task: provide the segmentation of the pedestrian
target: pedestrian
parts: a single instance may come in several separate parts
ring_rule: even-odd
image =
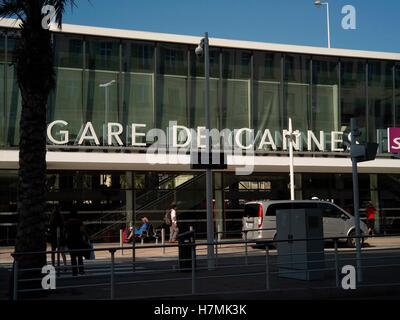
[[[66,271],[67,265],[67,261],[65,253],[66,249],[65,232],[65,225],[63,217],[61,213],[58,205],[53,207],[49,223],[50,240],[52,255],[51,253],[52,265],[55,266],[55,251],[61,251],[61,255],[65,269]]]
[[[166,216],[166,224],[170,226],[170,237],[169,241],[170,243],[177,242],[177,237],[179,230],[177,220],[176,204],[174,203],[171,204],[171,208],[169,211]]]
[[[74,207],[70,213],[69,218],[65,225],[66,244],[70,252],[71,261],[72,269],[73,276],[77,276],[79,271],[79,274],[84,274],[84,270],[83,257],[86,253],[82,250],[89,248],[88,237],[85,230],[83,223],[78,217],[77,211]]]
[[[369,235],[371,235],[375,233],[375,221],[376,209],[371,201],[369,201],[366,209],[367,221],[368,231]]]

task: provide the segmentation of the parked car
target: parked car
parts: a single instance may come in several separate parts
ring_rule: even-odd
[[[262,239],[273,240],[276,236],[276,211],[284,209],[322,209],[323,213],[323,221],[324,237],[348,237],[355,236],[355,220],[353,216],[338,206],[330,202],[315,200],[301,200],[295,201],[286,200],[282,201],[255,201],[246,203],[244,208],[243,221],[243,231],[248,230],[247,235],[247,240],[255,240]],[[362,235],[368,234],[368,229],[365,223],[360,220],[360,230]],[[355,240],[350,238],[346,241],[348,246],[355,247]],[[363,244],[364,239],[361,240]],[[244,232],[243,237],[245,238]]]

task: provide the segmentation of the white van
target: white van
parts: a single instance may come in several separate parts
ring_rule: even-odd
[[[334,204],[330,202],[315,200],[301,200],[295,201],[286,200],[282,201],[259,201],[249,202],[245,204],[243,218],[243,231],[248,230],[247,235],[247,240],[255,240],[262,239],[271,240],[276,238],[276,211],[283,209],[308,209],[306,208],[322,209],[323,213],[323,219],[324,237],[338,237],[342,236],[346,237],[355,235],[355,220],[353,216]],[[365,223],[360,221],[360,230],[363,235],[368,233],[368,229]],[[348,239],[347,244],[352,247],[355,247],[355,239]],[[245,239],[245,232],[242,237]]]

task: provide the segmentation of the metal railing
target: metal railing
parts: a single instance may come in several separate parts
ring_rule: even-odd
[[[165,235],[162,244],[157,245],[139,246],[132,245],[132,260],[122,261],[122,253],[117,260],[117,255],[127,249],[123,247],[113,247],[90,249],[94,253],[108,253],[109,263],[98,265],[94,263],[90,264],[87,275],[76,277],[63,275],[57,270],[57,281],[62,283],[56,291],[70,290],[85,290],[89,288],[109,287],[107,299],[116,299],[118,289],[132,285],[136,287],[148,287],[152,288],[156,285],[160,288],[164,285],[168,286],[172,291],[165,294],[152,295],[145,298],[196,295],[217,292],[212,287],[220,280],[233,279],[239,280],[257,278],[256,282],[249,281],[250,285],[254,283],[254,287],[247,288],[246,292],[267,291],[281,289],[276,277],[287,277],[300,272],[315,273],[319,272],[329,275],[326,281],[321,284],[323,288],[340,288],[340,265],[344,263],[353,263],[355,259],[353,249],[340,250],[340,243],[358,237],[336,237],[310,238],[283,240],[260,239],[254,240],[230,240],[218,241],[217,237],[213,243],[201,242],[170,244],[165,244]],[[27,278],[22,275],[26,272],[33,271],[39,272],[40,268],[22,269],[19,265],[19,258],[26,255],[72,253],[88,252],[88,249],[78,250],[14,253],[12,299],[17,300],[22,293],[43,291],[43,288],[20,288],[21,284],[31,281],[40,281],[42,278]],[[372,256],[363,255],[361,259],[367,263],[362,265],[363,270],[382,268],[398,268],[400,264],[400,247],[391,247],[391,252],[385,249],[371,250]],[[309,242],[312,241],[334,242],[332,250],[326,248],[318,252],[305,251],[288,254],[278,254],[271,249],[285,243]],[[138,259],[138,254],[153,249],[161,249],[164,255],[166,250],[175,250],[171,260],[164,260],[160,257],[154,260]],[[210,269],[206,262],[206,253],[208,244],[214,246],[216,263],[214,269]],[[394,279],[390,283],[378,282],[367,283],[368,275],[359,286],[378,286],[383,285],[400,286],[400,280]],[[285,256],[299,256],[289,271],[282,261]],[[261,242],[263,246],[263,250],[253,250],[250,255],[248,248]],[[319,255],[323,258],[313,259],[310,268],[307,255]],[[368,238],[400,238],[399,234],[398,235],[373,236]],[[247,285],[242,285],[239,290],[222,291],[227,294],[241,292]],[[130,289],[127,293],[119,293],[119,297],[129,298]],[[210,290],[201,289],[206,282],[210,286]],[[178,273],[175,271],[191,271],[190,275]],[[178,249],[180,258],[176,259],[176,249]],[[186,257],[180,256],[186,251]],[[259,281],[260,277],[264,277],[264,281]],[[144,296],[135,296],[135,298],[144,298]],[[302,268],[307,262],[307,268]],[[167,285],[174,282],[174,286]]]

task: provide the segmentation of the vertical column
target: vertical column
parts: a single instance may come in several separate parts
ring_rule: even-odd
[[[126,195],[126,225],[129,226],[133,226],[133,201],[134,195],[133,193],[134,187],[132,183],[133,181],[133,174],[131,171],[127,171],[126,174],[126,188],[127,186]]]
[[[215,213],[215,217],[216,231],[219,232],[225,231],[223,229],[224,220],[223,222],[223,218],[224,207],[223,196],[222,175],[222,173],[220,172],[215,172],[214,176],[215,182],[214,181],[215,193],[215,208],[214,206]],[[222,236],[222,234],[218,234],[217,237],[218,241]]]
[[[371,174],[370,177],[370,194],[371,200],[373,204],[377,211],[376,210],[375,221],[375,231],[380,234],[380,224],[381,226],[380,216],[379,212],[381,211],[380,208],[379,198],[378,185],[378,175],[376,174]]]
[[[298,200],[303,200],[302,185],[302,174],[300,173],[296,173],[294,177],[295,183],[295,199]]]

